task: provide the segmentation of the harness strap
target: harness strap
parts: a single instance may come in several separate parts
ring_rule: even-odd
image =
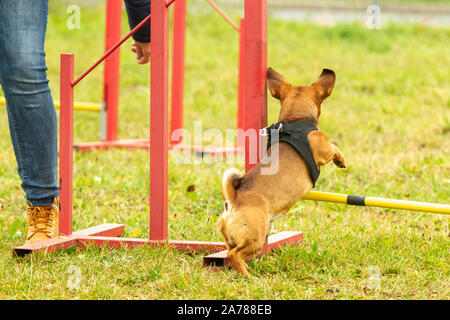
[[[296,150],[305,161],[314,187],[317,180],[320,174],[320,169],[318,169],[307,137],[309,133],[314,130],[319,130],[317,126],[313,122],[306,120],[292,122],[282,121],[260,130],[260,134],[268,136],[267,150],[272,144],[282,142],[288,143],[290,145]],[[278,132],[278,135],[273,133]]]

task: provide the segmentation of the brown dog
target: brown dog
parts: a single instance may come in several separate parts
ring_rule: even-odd
[[[283,142],[279,142],[279,155],[270,161],[277,161],[278,171],[271,175],[261,175],[261,169],[270,165],[263,161],[255,165],[244,177],[237,169],[229,169],[224,174],[222,184],[222,191],[225,202],[223,212],[218,221],[219,228],[224,237],[228,250],[228,257],[239,272],[249,276],[248,267],[245,261],[246,257],[262,249],[267,235],[276,216],[288,212],[290,208],[308,192],[312,189],[313,185],[307,166],[304,160],[292,146]],[[301,120],[309,120],[317,125],[321,110],[321,104],[331,93],[335,83],[335,74],[332,70],[324,69],[319,78],[310,86],[292,86],[277,72],[269,68],[267,74],[267,82],[272,96],[280,100],[281,104],[281,109],[278,120],[290,122]],[[328,141],[326,135],[321,131],[313,130],[307,136],[317,169],[332,160],[339,168],[345,168],[346,164],[343,154],[337,147]],[[272,146],[264,157],[271,156]]]

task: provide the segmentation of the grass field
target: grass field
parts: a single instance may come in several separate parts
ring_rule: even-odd
[[[275,226],[277,230],[299,230],[304,232],[304,243],[249,262],[252,277],[244,278],[230,268],[216,272],[202,267],[202,254],[191,255],[167,249],[136,248],[113,251],[103,248],[73,249],[51,255],[36,254],[19,261],[11,259],[11,248],[24,242],[26,210],[9,136],[5,108],[0,107],[0,299],[446,299],[450,298],[449,216],[301,201]],[[269,64],[294,84],[311,84],[325,67],[335,70],[337,81],[333,94],[322,106],[321,128],[340,148],[346,157],[348,168],[341,171],[330,165],[324,168],[317,184],[317,190],[443,203],[450,203],[450,85],[448,75],[450,60],[450,29],[440,29],[411,25],[391,25],[373,32],[358,24],[341,24],[333,27],[269,20]],[[108,222],[126,224],[125,236],[148,237],[149,154],[144,151],[116,151],[75,154],[74,230]],[[238,37],[236,33],[216,15],[188,16],[185,103],[185,125],[191,131],[195,120],[203,120],[203,128],[234,129],[236,122]],[[170,239],[223,241],[216,227],[216,220],[222,208],[220,188],[221,175],[230,165],[222,164],[178,165],[170,158],[169,179]],[[76,56],[76,74],[81,74],[103,51],[104,10],[102,6],[82,8],[81,30],[67,30],[65,7],[52,4],[46,46],[50,83],[55,99],[59,98],[59,53],[74,52]],[[149,137],[149,91],[148,66],[138,66],[127,42],[122,48],[119,137],[124,138]],[[75,142],[98,140],[99,119],[96,113],[75,112]],[[102,71],[98,69],[76,88],[76,101],[101,101]],[[269,97],[269,122],[276,121],[280,105]],[[195,186],[195,192],[186,191],[191,184]],[[379,285],[373,285],[374,276],[379,278]],[[79,286],[70,286],[76,278]]]

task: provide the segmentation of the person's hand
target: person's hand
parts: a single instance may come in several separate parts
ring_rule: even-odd
[[[136,53],[136,60],[137,58],[139,64],[145,64],[149,62],[151,49],[150,48],[150,42],[144,42],[134,41],[131,46],[131,50],[135,53]]]

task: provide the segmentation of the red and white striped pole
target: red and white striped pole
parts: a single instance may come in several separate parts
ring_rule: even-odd
[[[72,202],[73,168],[73,112],[74,90],[72,84],[74,73],[74,54],[61,54],[61,60],[60,83],[60,139],[59,162],[59,172],[60,194],[59,196],[60,206],[59,229],[60,235],[72,235]]]

